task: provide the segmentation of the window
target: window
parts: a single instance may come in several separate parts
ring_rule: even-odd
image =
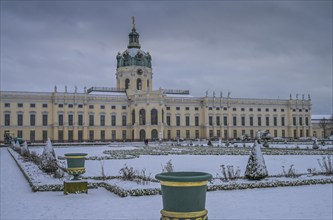
[[[126,130],[122,130],[122,140],[126,140]]]
[[[68,130],[68,140],[69,142],[73,142],[73,130]]]
[[[303,126],[303,118],[301,117],[299,117],[299,125],[302,126]],[[302,135],[301,134],[301,136],[302,136]]]
[[[293,112],[296,112],[296,109],[292,109]]]
[[[195,116],[195,126],[199,126],[199,116]]]
[[[211,116],[209,116],[209,126],[212,126],[213,124],[213,117]]]
[[[80,114],[78,116],[78,124],[79,126],[83,126],[83,116],[84,115]]]
[[[157,125],[158,123],[158,113],[156,109],[152,109],[151,112],[151,124],[153,125]]]
[[[227,116],[224,116],[223,119],[224,126],[227,126],[228,124],[228,120]]]
[[[48,134],[47,130],[43,130],[42,133],[42,137],[44,142],[47,141],[48,135]]]
[[[257,111],[260,112],[261,112],[261,108],[258,108]]]
[[[166,107],[166,110],[170,110],[170,107]]]
[[[48,124],[48,115],[47,114],[43,114],[42,117],[42,124],[43,126],[47,126]]]
[[[282,138],[285,138],[285,130],[282,130]]]
[[[167,125],[170,126],[171,122],[171,117],[169,116],[167,116]]]
[[[73,104],[68,104],[68,108],[73,108]]]
[[[30,106],[30,108],[35,108],[36,106],[36,104],[35,103],[31,103]]]
[[[261,116],[258,116],[258,126],[261,126],[262,125],[261,120]]]
[[[23,124],[23,114],[18,114],[17,117],[17,124],[18,126],[22,126]]]
[[[277,117],[275,117],[274,116],[273,121],[274,126],[277,126]]]
[[[180,107],[176,107],[176,110],[180,110]]]
[[[30,117],[30,126],[35,126],[36,124],[36,119],[35,114],[31,114]]]
[[[185,110],[188,111],[189,109],[189,107],[185,107]]]
[[[58,116],[58,124],[59,126],[63,126],[63,122],[64,124],[63,120],[63,116],[64,115],[60,114]]]
[[[268,112],[269,112],[269,108],[266,108],[265,111]]]
[[[32,130],[30,132],[30,140],[31,142],[35,142],[35,132],[36,131]]]
[[[216,107],[216,110],[219,111],[220,109],[220,107]]]
[[[252,112],[253,112],[253,108],[249,108],[249,111]]]
[[[141,90],[142,88],[142,83],[141,79],[137,79],[137,90]]]
[[[250,126],[253,126],[254,125],[253,120],[253,116],[250,116],[249,118],[250,122]]]
[[[129,87],[130,81],[131,80],[127,79],[125,81],[125,89],[128,89]]]
[[[78,130],[78,141],[81,142],[83,141],[83,131],[82,130]]]
[[[299,109],[299,112],[302,112],[302,109]],[[301,136],[302,138],[302,135]]]
[[[111,118],[111,126],[116,126],[116,115],[112,115]]]
[[[186,126],[190,126],[190,117],[188,116],[186,116],[185,120],[186,118]]]
[[[219,126],[220,126],[220,116],[216,116],[216,125]]]
[[[270,117],[266,116],[266,126],[270,126],[270,123],[269,118]]]
[[[195,138],[197,138],[198,140],[199,136],[199,130],[195,130]]]
[[[116,109],[116,107],[117,106],[113,105],[112,104],[111,109]]]
[[[127,124],[127,119],[126,115],[122,115],[122,126],[126,126]]]
[[[245,116],[242,116],[241,118],[241,122],[242,126],[245,126]]]
[[[195,107],[195,111],[198,111],[200,109],[197,107]]]
[[[104,143],[105,139],[105,132],[106,131],[102,130],[100,132],[100,137],[101,141],[103,141]]]
[[[105,105],[100,105],[100,109],[105,109]]]
[[[122,106],[122,110],[126,110],[126,106]]]
[[[146,123],[146,116],[144,108],[143,110],[142,108],[139,112],[139,125],[145,125]]]
[[[238,109],[234,108],[231,110],[235,111]]]
[[[277,112],[277,109],[275,108],[272,110],[275,112]]]
[[[176,134],[177,138],[180,138],[180,130],[176,130]]]
[[[10,103],[6,103],[3,105],[7,108],[11,107],[10,106]]]
[[[211,107],[209,107],[209,110],[213,110],[213,108]]]
[[[89,132],[89,141],[93,142],[94,140],[94,132],[95,131],[91,130]]]
[[[23,108],[23,103],[18,103],[17,106],[19,108]]]
[[[309,120],[307,116],[305,119],[305,125],[308,126],[309,124]],[[308,135],[307,134],[307,136],[308,136]]]
[[[228,130],[224,130],[224,138],[226,138],[227,140],[228,136]]]
[[[105,115],[100,115],[100,126],[105,126]]]
[[[89,126],[94,126],[94,115],[89,115]]]
[[[116,130],[112,130],[111,137],[113,142],[114,141],[116,140]]]
[[[79,108],[83,108],[83,104],[79,104],[78,107]]]
[[[63,108],[63,104],[58,104],[59,109],[60,108]]]
[[[227,111],[227,107],[224,107],[223,110]]]
[[[244,112],[245,110],[245,108],[241,108],[241,111]]]
[[[10,126],[10,114],[6,113],[4,116],[5,118],[4,123],[5,121],[5,126]]]
[[[296,117],[293,117],[293,126],[296,126]]]
[[[281,119],[281,126],[285,126],[285,117],[282,116]]]
[[[237,117],[235,116],[233,116],[233,126],[237,126]]]
[[[68,124],[69,126],[73,126],[74,122],[73,124],[73,116],[74,115],[70,114],[68,116]]]
[[[186,130],[186,139],[190,139],[190,130]]]
[[[284,109],[281,109],[281,112],[284,112]]]
[[[94,109],[94,105],[89,105],[89,109]]]
[[[176,126],[180,126],[180,116],[176,116]]]
[[[237,137],[237,130],[233,130],[233,138],[236,139]]]
[[[217,130],[217,137],[221,137],[221,131],[219,130]]]
[[[213,134],[213,130],[209,130],[209,136],[211,139],[214,135]]]
[[[42,104],[43,109],[44,108],[48,108],[48,104]]]

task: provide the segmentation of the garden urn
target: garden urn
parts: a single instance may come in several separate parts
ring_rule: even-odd
[[[161,211],[161,220],[168,219],[180,219],[178,220],[187,219],[204,220],[208,218],[207,215],[208,212],[205,207],[207,186],[208,181],[212,179],[212,175],[208,173],[200,172],[165,172],[165,173],[156,174],[155,178],[160,180],[162,192],[163,208]]]
[[[85,173],[85,166],[84,168],[85,162],[85,156],[87,156],[87,154],[85,153],[69,153],[64,155],[67,161],[67,169],[66,169],[69,174],[74,176],[74,179],[72,180],[79,180],[79,176],[84,173]]]

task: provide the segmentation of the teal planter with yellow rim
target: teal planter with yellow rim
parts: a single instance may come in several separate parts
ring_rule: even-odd
[[[85,162],[85,156],[87,156],[87,154],[85,153],[69,153],[64,155],[67,161],[67,168],[66,170],[69,174],[74,176],[73,180],[79,180],[79,176],[84,173],[85,173],[85,166],[84,168]]]
[[[155,176],[156,179],[160,180],[162,192],[163,208],[161,211],[161,219],[164,220],[183,219],[204,220],[208,219],[207,214],[208,212],[205,207],[206,198],[207,186],[208,181],[212,179],[212,175],[208,173],[200,172],[168,172],[166,173],[160,173]]]

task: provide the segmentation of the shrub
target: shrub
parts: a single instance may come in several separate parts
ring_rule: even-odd
[[[286,171],[284,166],[282,166],[283,171],[282,175],[285,177],[289,177],[294,178],[301,176],[295,172],[297,171],[294,169],[294,165],[292,164],[288,170],[289,171]]]
[[[169,160],[166,164],[167,165],[162,166],[162,172],[173,172],[174,171],[174,167],[171,161],[173,160]]]
[[[323,173],[329,175],[333,175],[333,165],[332,167],[333,161],[333,157],[332,157],[328,155],[327,156],[323,156],[322,158],[322,162],[321,163],[320,159],[317,159],[319,165]]]

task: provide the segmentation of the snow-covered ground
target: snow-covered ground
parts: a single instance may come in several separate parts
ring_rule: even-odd
[[[103,188],[89,189],[89,194],[71,195],[65,195],[61,192],[43,192],[33,193],[26,180],[5,147],[1,148],[0,169],[1,190],[0,219],[159,219],[159,212],[162,208],[162,198],[158,195],[153,196],[131,197],[121,198]],[[333,219],[333,184],[321,185],[241,190],[207,192],[207,207],[209,219]],[[162,166],[171,159],[176,170],[198,170],[212,173],[214,176],[221,164],[238,166],[244,174],[248,156],[236,156],[178,155],[156,156],[141,155],[139,158],[123,160],[105,160],[105,171],[107,175],[119,175],[118,173],[125,163],[137,169],[147,169],[147,173],[152,173],[152,177],[162,170]],[[280,174],[282,170],[281,166],[288,168],[292,163],[298,172],[305,173],[308,168],[319,168],[317,159],[322,157],[318,155],[297,155],[280,156],[264,155],[269,174]],[[85,147],[68,147],[54,148],[57,156],[72,152],[83,152],[93,155],[103,155],[103,151],[111,148],[107,146],[93,147],[83,146]],[[95,176],[101,174],[101,165],[99,161],[90,160],[86,162],[86,176]],[[131,150],[131,145],[125,147]],[[34,148],[38,153],[38,148]]]

